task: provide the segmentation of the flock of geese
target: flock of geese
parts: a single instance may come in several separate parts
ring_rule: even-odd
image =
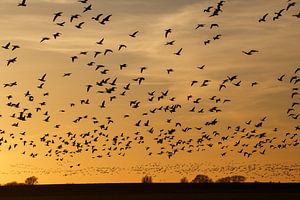
[[[16,132],[9,132],[0,128],[0,143],[1,151],[8,151],[21,150],[22,155],[34,158],[43,157],[53,158],[60,162],[86,152],[90,154],[92,158],[99,159],[106,157],[119,156],[124,157],[128,151],[138,145],[144,148],[147,156],[161,155],[169,159],[181,153],[190,153],[207,151],[213,148],[218,149],[221,157],[235,153],[247,158],[266,154],[274,149],[281,150],[289,148],[296,148],[299,144],[299,126],[295,127],[295,131],[282,133],[275,127],[273,131],[268,131],[263,127],[269,121],[270,116],[262,116],[255,119],[250,119],[241,124],[231,125],[225,125],[227,131],[219,131],[216,127],[222,123],[219,119],[220,114],[226,109],[227,104],[231,105],[232,100],[228,98],[222,98],[218,93],[206,99],[188,94],[184,103],[179,103],[176,98],[168,88],[162,91],[154,90],[147,91],[147,99],[128,99],[128,113],[123,114],[123,119],[130,123],[130,118],[137,115],[146,103],[153,106],[141,114],[140,119],[131,124],[133,132],[128,133],[122,132],[118,134],[110,132],[111,126],[118,122],[111,116],[107,116],[104,121],[95,116],[84,114],[75,117],[69,124],[79,124],[83,121],[88,121],[92,124],[89,130],[85,132],[68,131],[63,134],[56,133],[65,125],[56,122],[51,110],[46,109],[47,99],[50,94],[45,87],[49,75],[45,72],[37,77],[38,84],[36,86],[43,98],[41,102],[30,89],[23,91],[23,99],[18,99],[7,90],[6,104],[12,112],[0,115],[1,118],[9,118],[14,120],[12,126]],[[82,51],[67,58],[71,64],[81,66],[78,61],[82,58],[92,54],[92,59],[85,65],[98,73],[101,80],[84,86],[86,93],[96,93],[103,96],[97,107],[102,114],[106,108],[111,108],[110,104],[117,102],[121,98],[125,99],[128,93],[135,93],[134,89],[144,84],[147,80],[144,75],[149,69],[144,66],[137,69],[137,75],[125,84],[119,82],[119,77],[111,72],[109,67],[103,64],[99,64],[96,59],[101,56],[113,56],[116,51],[126,53],[127,44],[121,43],[117,48],[106,48],[94,51]],[[90,20],[104,27],[114,19],[112,14],[95,13],[93,5],[87,0],[81,0],[77,2],[83,5],[80,13],[68,16],[62,11],[54,12],[52,21],[54,26],[63,27],[67,24],[71,24],[77,29],[84,29],[86,22],[80,19],[87,13],[94,13],[94,16]],[[299,89],[296,84],[300,81],[300,68],[296,68],[292,76],[285,74],[273,80],[289,84],[291,88],[291,104],[287,109],[287,116],[292,120],[299,120]],[[27,139],[29,135],[21,126],[27,122],[40,117],[42,123],[53,124],[53,133],[46,133],[40,136],[39,140]],[[185,111],[189,114],[193,114],[214,116],[196,127],[190,126],[176,119],[176,113]],[[284,14],[288,15],[291,9],[296,6],[296,2],[288,1],[286,8],[281,9],[269,19],[271,14],[267,13],[258,19],[258,23],[266,23],[271,19],[277,22]],[[244,82],[237,74],[227,76],[219,85],[218,92],[222,92],[229,87],[242,87]],[[17,61],[16,53],[21,46],[10,41],[2,45],[2,49],[10,52],[11,58],[7,60],[7,66],[12,67]],[[225,12],[223,6],[228,2],[221,0],[215,5],[207,7],[202,11],[210,18],[214,18]],[[95,99],[87,98],[83,99],[75,99],[67,107],[58,109],[61,114],[77,107],[95,103]],[[61,30],[37,39],[42,48],[47,48],[47,43],[51,40],[58,40],[65,35]],[[165,40],[164,46],[173,46],[177,41],[172,39],[173,29],[168,28],[161,33]],[[210,85],[213,80],[206,79],[204,80],[191,80],[188,87],[197,87],[202,88]],[[162,122],[165,128],[156,127],[152,116],[160,116],[165,114],[169,116]],[[208,45],[212,42],[221,39],[223,34],[219,33],[204,41],[203,45]],[[240,52],[246,56],[254,56],[261,51],[254,49],[245,49]],[[133,40],[143,37],[139,29],[127,35]],[[18,81],[3,83],[4,88],[18,88]],[[173,56],[180,56],[185,53],[183,48],[174,49]],[[23,0],[17,5],[24,8],[30,5],[30,1]],[[126,73],[127,63],[122,63],[119,67],[120,73]],[[196,24],[191,30],[198,30],[207,26],[206,24]],[[208,27],[213,30],[219,28],[219,23],[211,23]],[[105,38],[101,38],[96,44],[101,48],[105,42]],[[62,78],[72,77],[72,72],[64,72]],[[79,168],[83,163],[76,163],[69,166],[71,168]],[[173,68],[168,68],[165,74],[170,75],[175,72]],[[29,103],[35,104],[35,109],[31,109],[25,106]],[[196,68],[195,70],[206,70],[206,64]],[[46,152],[41,152],[37,150],[39,146],[46,148]],[[260,83],[254,81],[249,84],[254,87]],[[203,101],[209,102],[208,107],[201,105]],[[291,15],[300,19],[300,13],[296,13]],[[193,133],[197,133],[197,137],[187,137]]]
[[[114,166],[116,167],[102,166],[91,166],[73,169],[64,169],[60,167],[50,168],[45,168],[33,166],[29,164],[21,164],[11,165],[11,172],[0,172],[3,175],[7,174],[14,175],[22,175],[26,174],[30,175],[34,174],[39,177],[50,175],[53,176],[57,175],[66,177],[70,177],[78,175],[84,176],[96,176],[98,175],[112,177],[119,176],[123,174],[128,174],[132,176],[136,175],[140,177],[146,174],[151,174],[155,182],[164,182],[167,180],[161,179],[162,175],[168,174],[175,177],[179,177],[177,181],[178,181],[183,177],[187,177],[190,182],[193,178],[200,173],[207,175],[215,181],[219,178],[221,178],[235,174],[246,175],[247,181],[277,182],[283,179],[290,182],[298,182],[300,174],[300,164],[280,163],[275,163],[261,164],[254,162],[228,164],[231,162],[224,163],[221,165],[213,164],[208,162],[200,163],[163,164],[159,163],[152,163],[135,165],[130,167]]]

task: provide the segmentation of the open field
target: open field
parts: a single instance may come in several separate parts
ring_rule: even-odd
[[[216,199],[229,199],[233,200],[244,199],[268,199],[272,200],[283,199],[300,199],[300,184],[271,184],[261,183],[253,184],[249,183],[239,184],[178,184],[138,184],[108,184],[64,185],[49,185],[27,186],[0,187],[0,199],[7,200],[82,200],[109,200],[120,199],[125,200],[129,199],[150,200],[154,199],[155,200],[162,199],[166,200],[187,199],[201,199],[205,200]]]

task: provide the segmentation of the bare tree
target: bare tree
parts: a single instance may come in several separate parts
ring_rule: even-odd
[[[147,175],[142,178],[142,183],[152,183],[152,177]]]
[[[187,178],[186,177],[182,177],[184,178],[181,178],[180,183],[188,183],[189,182]]]

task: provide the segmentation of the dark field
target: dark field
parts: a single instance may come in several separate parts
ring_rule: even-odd
[[[166,200],[186,199],[184,200],[199,199],[207,200],[214,199],[229,199],[233,200],[248,199],[266,199],[270,200],[285,199],[300,199],[300,184],[267,184],[263,183],[251,184],[246,183],[242,184],[170,184],[143,184],[139,183],[137,184],[97,184],[75,185],[49,185],[27,186],[20,186],[0,187],[0,199],[3,200],[80,200],[128,200],[136,200],[157,200],[161,199]]]

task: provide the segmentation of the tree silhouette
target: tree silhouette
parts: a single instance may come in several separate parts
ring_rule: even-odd
[[[12,182],[7,183],[3,186],[17,186],[22,185],[24,184],[18,183],[15,181]]]
[[[34,176],[30,176],[32,177],[28,177],[25,181],[25,184],[28,185],[34,185],[38,183],[38,178]]]
[[[206,175],[205,175],[200,174],[196,176],[192,181],[192,183],[212,183],[213,182],[211,178],[210,178]]]
[[[246,178],[246,177],[238,175],[234,175],[236,176],[230,176],[218,179],[216,182],[219,183],[240,183],[245,182]]]
[[[147,175],[142,178],[142,183],[152,183],[152,177]]]

